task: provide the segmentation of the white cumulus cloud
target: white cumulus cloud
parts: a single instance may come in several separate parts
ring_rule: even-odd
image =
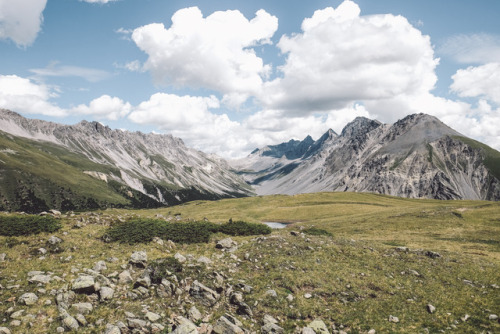
[[[434,86],[437,79],[434,71],[437,64],[429,37],[424,35],[410,24],[405,17],[388,14],[380,15],[360,16],[360,7],[353,2],[346,0],[337,9],[329,8],[316,11],[312,17],[304,20],[302,26],[302,33],[282,37],[278,45],[281,51],[287,55],[286,62],[280,69],[284,76],[268,83],[262,100],[268,107],[288,110],[298,113],[321,111],[344,107],[355,101],[365,101],[389,99],[403,95],[411,95],[430,91]]]
[[[489,63],[481,66],[473,67],[472,66],[465,69],[460,69],[452,76],[453,82],[450,89],[462,97],[480,97],[494,102],[500,106],[500,65],[499,61],[494,63]]]
[[[49,100],[57,95],[46,85],[34,83],[31,80],[14,75],[0,75],[0,108],[8,109],[22,113],[33,114],[41,114],[51,116],[64,116],[68,115],[65,111],[49,101]]]
[[[117,120],[124,117],[129,114],[132,109],[130,103],[124,101],[116,97],[112,97],[108,95],[102,95],[102,96],[93,100],[87,105],[82,104],[70,109],[69,111],[71,114],[86,115],[90,115],[96,119]]]
[[[135,29],[132,35],[132,39],[140,49],[147,54],[148,58],[144,65],[144,69],[150,71],[156,82],[176,86],[184,86],[204,88],[227,94],[225,100],[232,104],[239,104],[249,96],[258,94],[261,90],[264,76],[269,72],[269,65],[265,65],[262,58],[258,57],[252,48],[269,42],[278,27],[278,19],[263,10],[258,11],[253,19],[249,20],[240,12],[236,10],[215,12],[205,18],[200,10],[196,6],[179,10],[172,17],[172,24],[168,29],[161,23],[150,24]]]
[[[38,35],[43,19],[42,13],[45,8],[47,0],[0,0],[0,39],[9,39],[13,41],[19,46],[25,47],[31,45]]]

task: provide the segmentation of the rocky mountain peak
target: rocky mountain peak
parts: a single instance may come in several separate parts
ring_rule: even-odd
[[[365,134],[380,126],[382,123],[376,120],[372,120],[365,117],[358,116],[352,121],[345,126],[341,133],[341,137],[356,137],[362,134]]]

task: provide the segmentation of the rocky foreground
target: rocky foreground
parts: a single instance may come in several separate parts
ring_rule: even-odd
[[[157,238],[151,243],[132,246],[105,242],[102,238],[104,229],[114,221],[123,220],[128,217],[89,213],[80,215],[63,215],[64,228],[55,234],[1,239],[2,245],[9,245],[0,257],[0,316],[0,333],[50,332],[117,333],[214,333],[219,334],[242,333],[384,333],[389,331],[414,333],[455,332],[493,332],[499,329],[498,314],[499,282],[496,267],[486,263],[472,264],[451,254],[427,250],[413,250],[402,246],[390,247],[334,238],[330,236],[310,236],[293,226],[268,236],[229,238],[219,233],[210,244],[182,245]],[[172,269],[162,271],[158,264],[169,257]],[[167,220],[179,218],[159,216]]]

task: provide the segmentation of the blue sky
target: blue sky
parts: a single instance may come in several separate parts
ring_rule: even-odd
[[[500,11],[500,1],[406,1],[402,0],[256,1],[70,0],[0,0],[0,107],[16,111],[27,117],[72,124],[84,119],[99,121],[113,128],[172,134],[183,139],[189,146],[229,158],[244,156],[256,147],[304,137],[309,134],[317,138],[331,127],[339,133],[345,124],[357,116],[365,116],[389,123],[415,112],[429,113],[466,135],[500,149],[500,56],[500,24],[496,16]]]

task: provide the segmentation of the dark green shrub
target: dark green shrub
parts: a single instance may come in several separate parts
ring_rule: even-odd
[[[166,240],[171,240],[178,243],[195,243],[208,242],[210,237],[217,225],[212,223],[204,222],[172,223],[161,220],[147,219],[138,218],[112,226],[103,237],[104,240],[115,241],[132,244],[137,243],[146,243],[151,241],[155,236]]]
[[[54,232],[60,229],[62,226],[60,222],[51,216],[22,215],[24,216],[0,216],[0,235],[9,236],[23,236],[41,233],[42,232]]]
[[[181,263],[176,259],[172,257],[166,257],[168,258],[159,259],[154,261],[147,267],[150,272],[150,276],[152,283],[156,284],[160,284],[162,279],[168,276],[173,273],[173,274],[177,273],[182,272],[183,268]]]
[[[320,236],[331,236],[333,235],[329,232],[325,230],[313,227],[307,229],[304,229],[302,232],[306,234]]]
[[[177,243],[204,243],[209,242],[211,234],[220,232],[234,236],[244,236],[266,234],[271,233],[271,228],[262,224],[247,223],[241,221],[231,222],[221,225],[208,222],[190,222],[184,223],[178,222],[168,222],[161,220],[138,218],[112,226],[102,238],[106,241],[117,241],[130,244],[151,242],[154,237],[158,237],[165,240],[171,240]]]
[[[266,225],[258,223],[250,223],[242,221],[231,221],[219,226],[219,232],[230,235],[235,236],[245,236],[267,234],[271,234],[272,229]]]

